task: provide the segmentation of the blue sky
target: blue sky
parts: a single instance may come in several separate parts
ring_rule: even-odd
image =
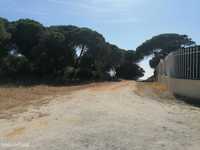
[[[200,43],[200,15],[199,11],[200,1],[198,0],[128,0],[0,0],[0,16],[11,20],[15,20],[21,18],[30,18],[39,21],[45,25],[70,24],[85,27],[89,27],[103,34],[107,41],[117,45],[122,48],[129,49],[134,49],[144,41],[155,35],[162,33],[174,33],[187,34],[198,43]],[[148,63],[146,59],[142,64],[147,71],[151,72],[151,71],[148,67]]]

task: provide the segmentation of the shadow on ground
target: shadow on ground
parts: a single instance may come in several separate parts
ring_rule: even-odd
[[[196,107],[200,107],[200,99],[196,99],[188,97],[186,97],[175,94],[175,96],[178,101],[182,101],[186,103]]]

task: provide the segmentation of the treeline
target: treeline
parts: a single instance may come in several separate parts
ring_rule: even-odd
[[[1,80],[5,80],[9,79],[14,80],[32,80],[58,82],[71,82],[78,81],[101,80],[108,80],[113,78],[118,79],[118,78],[127,79],[137,79],[143,76],[144,72],[143,69],[136,64],[138,60],[135,51],[121,49],[107,42],[101,34],[88,28],[82,28],[74,26],[54,26],[46,27],[36,21],[28,19],[22,19],[12,22],[10,22],[4,18],[0,18],[0,74]]]
[[[159,63],[161,59],[164,59],[168,54],[181,48],[188,47],[194,45],[196,45],[196,42],[191,39],[188,35],[184,35],[173,33],[165,33],[167,34],[162,34],[155,36],[141,44],[141,45],[137,47],[136,51],[137,55],[138,58],[142,59],[146,56],[148,56],[153,55],[152,59],[149,62],[149,66],[150,64],[151,68],[155,69]]]

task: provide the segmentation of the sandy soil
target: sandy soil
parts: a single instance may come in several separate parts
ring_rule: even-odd
[[[165,87],[157,83],[137,83],[133,81],[123,81],[121,82],[92,84],[76,87],[43,87],[38,90],[38,87],[29,87],[37,90],[35,94],[23,88],[20,90],[19,88],[10,91],[0,89],[1,96],[0,108],[7,105],[7,109],[1,110],[0,113],[3,117],[0,120],[0,150],[21,150],[25,149],[32,150],[180,150],[199,150],[200,146],[200,108],[189,105],[179,101],[176,101],[174,97],[170,95]],[[6,92],[12,103],[2,102],[3,99],[7,100],[5,94]],[[9,93],[15,93],[15,90],[21,91],[13,95]],[[26,95],[20,98],[19,93]],[[13,105],[18,103],[18,106]]]

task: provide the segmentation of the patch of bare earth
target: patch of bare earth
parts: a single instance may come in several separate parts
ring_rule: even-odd
[[[13,114],[24,112],[28,110],[30,105],[31,106],[38,107],[46,104],[60,96],[65,95],[69,95],[70,93],[89,88],[93,87],[95,89],[96,87],[104,89],[103,88],[109,83],[93,83],[89,84],[72,86],[50,86],[46,85],[28,86],[0,86],[0,119],[7,119],[12,118]]]
[[[15,104],[19,105],[18,109],[29,108],[27,111],[19,113],[17,119],[0,119],[0,150],[7,150],[3,142],[13,145],[13,150],[21,150],[25,149],[34,150],[112,150],[187,150],[199,150],[200,144],[200,108],[184,104],[177,103],[173,96],[171,96],[166,87],[157,83],[146,83],[130,81],[123,81],[121,82],[112,82],[96,83],[80,86],[62,87],[40,86],[18,89],[11,91],[7,90],[7,94]],[[14,145],[16,143],[28,144],[29,148],[19,145]],[[6,106],[10,106],[4,102],[0,103]],[[31,108],[29,107],[36,104],[37,107]],[[43,100],[48,102],[43,106]],[[24,96],[21,100],[19,94]],[[6,95],[3,99],[6,100]]]

